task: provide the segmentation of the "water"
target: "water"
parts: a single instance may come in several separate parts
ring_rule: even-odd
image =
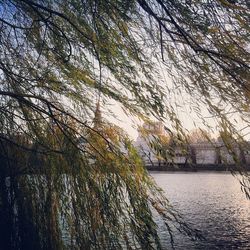
[[[155,179],[159,186],[165,191],[166,195],[170,201],[175,207],[184,217],[187,222],[193,224],[196,228],[201,230],[206,239],[202,242],[198,241],[194,242],[176,233],[175,244],[175,249],[246,249],[250,250],[250,202],[241,191],[239,181],[229,173],[213,172],[181,173],[179,172],[150,172]],[[165,236],[165,230],[159,221],[163,244],[167,250],[169,247],[169,240]]]

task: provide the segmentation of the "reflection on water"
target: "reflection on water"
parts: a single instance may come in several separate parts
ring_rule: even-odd
[[[155,179],[158,185],[165,191],[168,198],[175,207],[184,217],[187,222],[193,224],[196,228],[201,230],[206,239],[204,242],[193,242],[176,233],[175,238],[175,245],[176,249],[250,249],[250,202],[241,191],[239,182],[230,173],[210,172],[187,173],[173,172],[150,172]],[[159,225],[165,248],[169,248],[167,237],[159,221]]]

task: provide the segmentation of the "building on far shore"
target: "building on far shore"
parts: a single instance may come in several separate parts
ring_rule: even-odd
[[[193,163],[201,165],[208,164],[218,164],[219,154],[219,150],[218,152],[219,145],[216,145],[209,142],[201,142],[199,143],[194,143],[190,144],[190,146],[192,149],[194,153],[195,159]]]
[[[212,165],[234,165],[238,163],[246,165],[250,165],[250,152],[249,145],[246,149],[237,144],[231,146],[231,150],[226,147],[223,142],[202,141],[200,142],[179,145],[171,142],[169,134],[165,131],[164,126],[161,122],[147,122],[138,130],[139,134],[137,139],[135,145],[143,159],[146,166],[152,166],[159,167],[157,166],[182,165],[188,166],[193,165],[205,166]],[[155,146],[162,143],[162,142],[166,144],[162,146]]]

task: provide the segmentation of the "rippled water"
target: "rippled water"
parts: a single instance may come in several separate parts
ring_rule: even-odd
[[[184,217],[187,222],[193,224],[196,228],[201,230],[206,239],[204,242],[194,242],[176,233],[175,238],[175,249],[250,249],[250,202],[241,191],[239,182],[230,173],[212,172],[180,173],[181,172],[150,172],[155,179],[159,186],[165,191],[168,198],[175,207]],[[167,249],[169,246],[169,239],[167,239],[166,233],[160,223],[159,224],[164,245]]]

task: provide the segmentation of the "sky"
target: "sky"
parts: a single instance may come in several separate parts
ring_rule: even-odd
[[[178,89],[169,76],[165,67],[160,57],[155,64],[159,73],[159,87],[166,87],[167,98],[168,102],[167,105],[172,105],[174,109],[184,128],[190,131],[199,128],[201,128],[209,131],[213,138],[218,138],[218,123],[208,110],[207,106],[199,100],[199,97],[194,94],[194,96],[192,96],[185,91],[181,85]],[[121,127],[128,133],[130,137],[135,141],[138,136],[137,127],[143,123],[136,118],[128,117],[119,106],[119,105],[112,101],[110,104],[112,111],[117,118],[112,117],[112,115],[106,117],[108,120]],[[241,130],[246,127],[246,124],[241,120],[239,115],[233,114],[228,116],[230,122],[233,122],[238,130]],[[242,135],[246,135],[245,138],[250,141],[250,128],[248,128],[243,131]],[[225,109],[225,113],[231,109],[231,104],[224,104],[224,107],[220,106],[220,107]],[[216,100],[214,105],[220,105],[220,101],[218,99],[216,104]],[[197,113],[197,109],[201,113],[199,114]],[[208,129],[207,125],[211,128],[212,129]],[[168,124],[163,124],[168,127]],[[106,110],[105,106],[102,108]]]
[[[109,104],[109,106],[115,116],[107,114],[103,116],[111,122],[117,125],[122,128],[127,132],[131,139],[135,141],[138,136],[137,127],[143,124],[143,122],[136,118],[127,116],[122,109],[117,103],[113,102]],[[192,97],[188,96],[186,93],[185,96],[179,96],[180,100],[180,104],[186,98],[186,102],[177,112],[178,116],[182,123],[184,128],[189,131],[193,130],[197,128],[208,129],[203,123],[201,119],[196,115],[195,111],[192,111],[191,103],[187,100]],[[201,116],[205,118],[206,122],[214,129],[210,132],[214,138],[218,137],[218,132],[216,129],[217,124],[215,120],[207,110],[205,106],[201,102],[200,106],[201,112]],[[229,118],[232,120],[237,120],[237,124],[236,126],[239,131],[246,126],[240,119],[237,115],[233,115]],[[247,128],[243,134],[247,134],[246,135],[245,139],[250,140],[250,128]]]
[[[113,104],[110,104],[112,108],[112,112],[117,116],[115,118],[111,115],[104,115],[109,121],[119,126],[125,130],[133,140],[136,140],[138,136],[137,127],[138,125],[142,125],[144,123],[138,119],[131,117],[127,116],[119,106],[119,105],[115,103],[111,103]],[[193,120],[193,119],[190,114],[191,113],[185,112],[187,113],[181,112],[179,115],[185,126],[184,127],[189,130],[195,129],[195,128],[204,126],[202,124],[202,123],[197,120],[195,121],[196,125],[196,127]]]

